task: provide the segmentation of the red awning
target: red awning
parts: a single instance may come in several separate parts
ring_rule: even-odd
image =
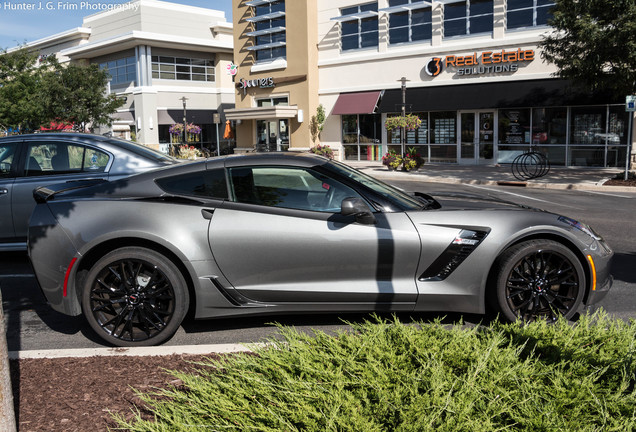
[[[332,113],[336,115],[351,114],[369,114],[374,113],[380,97],[382,93],[381,91],[374,91],[370,92],[365,92],[340,94],[337,100]]]

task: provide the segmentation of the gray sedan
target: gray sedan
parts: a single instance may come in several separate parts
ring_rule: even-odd
[[[69,133],[42,133],[38,134],[12,136],[0,138],[0,251],[25,250],[29,217],[35,205],[32,195],[33,189],[46,184],[94,179],[106,179],[111,180],[178,162],[176,160],[151,149],[131,142],[94,135]]]
[[[65,184],[41,188],[34,193],[39,203],[32,215],[29,232],[29,253],[39,283],[52,308],[68,315],[84,315],[94,330],[111,345],[126,346],[159,344],[172,336],[188,313],[197,319],[246,315],[330,312],[391,311],[452,311],[483,314],[490,303],[506,320],[556,320],[560,315],[568,318],[604,297],[611,285],[608,265],[613,251],[589,226],[559,215],[475,196],[459,197],[405,193],[339,163],[310,154],[271,154],[221,157],[145,173],[124,179],[72,190]]]

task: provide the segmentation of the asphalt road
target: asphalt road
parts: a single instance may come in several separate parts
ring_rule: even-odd
[[[619,319],[636,318],[636,191],[626,193],[531,189],[499,186],[458,185],[405,181],[392,183],[404,189],[425,192],[438,191],[489,194],[505,199],[559,213],[592,225],[608,242],[615,252],[612,273],[615,279],[613,288],[600,306]],[[48,307],[38,288],[25,254],[0,254],[0,284],[8,331],[7,338],[10,351],[105,347],[101,339],[97,338],[82,317],[68,317],[53,311]],[[271,323],[275,322],[296,327],[304,331],[318,330],[332,332],[347,329],[342,319],[354,322],[365,320],[367,315],[320,315],[314,316],[245,318],[190,322],[186,322],[167,345],[223,344],[228,343],[250,343],[276,336],[277,330]],[[424,321],[445,316],[447,321],[463,320],[469,323],[479,323],[484,317],[475,315],[441,314],[419,314],[412,317]],[[399,317],[406,322],[410,319],[409,315]]]

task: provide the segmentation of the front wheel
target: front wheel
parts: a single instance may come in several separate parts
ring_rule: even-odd
[[[82,308],[87,321],[100,337],[115,346],[147,346],[160,344],[172,336],[178,328],[186,314],[189,300],[188,290],[183,277],[174,263],[161,254],[144,248],[126,247],[110,252],[98,261],[88,272],[82,294]]]
[[[576,313],[585,293],[585,274],[581,263],[572,251],[560,243],[550,240],[531,240],[516,245],[505,251],[499,259],[495,268],[496,283],[494,287],[496,296],[494,304],[503,317],[510,321],[520,320],[531,321],[542,319],[552,322],[557,320],[560,315],[569,320]]]

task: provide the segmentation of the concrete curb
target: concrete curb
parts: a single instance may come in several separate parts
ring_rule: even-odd
[[[370,168],[364,169],[359,169],[365,172],[369,175],[385,180],[408,181],[418,181],[434,183],[482,185],[522,187],[540,189],[569,190],[583,190],[599,192],[629,192],[636,193],[636,187],[622,186],[605,186],[602,184],[610,179],[608,178],[595,183],[565,183],[537,182],[529,181],[523,182],[502,180],[498,181],[490,180],[466,179],[454,177],[429,176],[415,172],[407,173],[399,173]]]
[[[173,346],[144,347],[124,348],[104,348],[82,349],[50,350],[42,350],[12,351],[8,353],[11,360],[26,359],[80,358],[95,357],[120,356],[157,356],[180,355],[198,355],[221,354],[244,352],[251,352],[253,347],[258,347],[266,345],[257,343],[248,345],[236,344],[195,345]]]

